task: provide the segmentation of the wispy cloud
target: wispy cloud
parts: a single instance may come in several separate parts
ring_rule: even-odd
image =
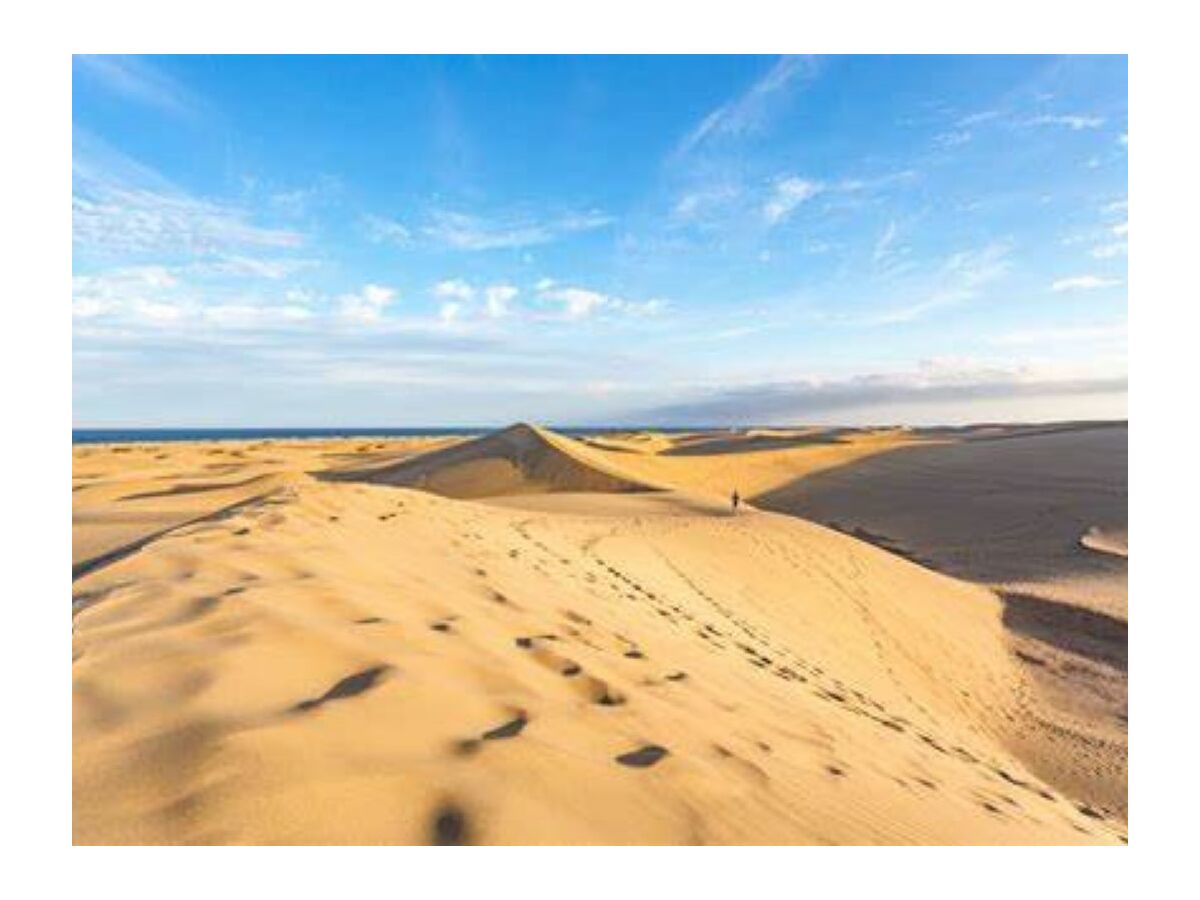
[[[1100,259],[1108,259],[1127,255],[1128,249],[1128,244],[1124,241],[1115,241],[1096,245],[1091,249],[1090,253],[1093,258]]]
[[[190,271],[203,274],[260,278],[271,280],[282,280],[302,271],[308,270],[320,265],[319,261],[312,259],[290,258],[265,258],[240,255],[229,255],[211,261],[195,263],[188,267]]]
[[[1051,291],[1056,292],[1080,291],[1095,290],[1118,286],[1122,283],[1119,279],[1104,277],[1092,274],[1081,275],[1062,278],[1054,281],[1050,287]]]
[[[387,243],[404,246],[411,243],[412,233],[410,229],[400,222],[375,215],[365,215],[362,220],[362,225],[368,240],[376,244]]]
[[[668,305],[667,301],[658,298],[642,301],[635,301],[589,289],[572,286],[558,286],[552,283],[538,290],[539,299],[558,305],[557,318],[568,321],[578,321],[603,313],[638,317],[655,315],[665,310]]]
[[[376,322],[383,317],[384,308],[397,298],[396,289],[384,286],[384,284],[364,284],[357,294],[342,294],[337,300],[338,311],[344,318],[353,319],[357,322]]]
[[[996,241],[976,250],[958,252],[946,259],[933,276],[931,286],[911,301],[867,316],[861,320],[862,324],[875,326],[897,324],[916,320],[933,311],[963,303],[977,296],[981,289],[1003,276],[1008,271],[1011,246],[1008,242]]]
[[[741,188],[734,183],[722,182],[685,191],[677,200],[671,210],[671,216],[674,221],[681,223],[693,223],[705,219],[737,199],[741,193]]]
[[[1083,343],[1124,341],[1127,337],[1127,323],[1122,321],[1095,325],[1067,326],[1019,330],[998,335],[992,338],[990,342],[997,345],[1033,345],[1042,344],[1055,346],[1067,343]]]
[[[145,58],[114,55],[76,55],[73,59],[75,72],[104,89],[123,98],[152,107],[184,119],[195,120],[202,114],[203,104],[197,96]]]
[[[1127,377],[1122,374],[1105,375],[1085,374],[1074,376],[1034,369],[975,366],[967,365],[925,365],[913,371],[858,374],[842,378],[810,378],[691,391],[693,398],[631,415],[630,419],[667,425],[704,424],[718,425],[799,424],[812,417],[863,409],[893,409],[898,406],[920,404],[940,406],[996,399],[1120,394],[1127,390]]]
[[[88,143],[76,143],[73,158],[72,232],[74,244],[80,248],[118,253],[147,253],[211,255],[248,247],[294,248],[304,244],[304,236],[297,231],[255,224],[249,211],[231,203],[201,199],[175,187],[152,170],[110,152],[107,159],[92,159]]]
[[[886,259],[894,244],[898,235],[898,229],[895,221],[891,220],[880,235],[875,244],[872,256],[873,261],[877,266]]]
[[[899,171],[868,177],[850,177],[834,180],[824,181],[793,175],[781,176],[772,182],[762,203],[762,215],[769,228],[783,224],[803,205],[819,197],[825,200],[827,205],[855,203],[877,192],[915,180],[919,174],[911,168]]]
[[[573,213],[537,220],[524,217],[516,217],[494,220],[475,215],[445,210],[434,210],[430,214],[428,223],[421,227],[421,233],[434,242],[454,249],[474,251],[526,247],[549,243],[571,234],[602,228],[614,222],[612,217],[598,211]]]
[[[519,292],[517,288],[511,285],[503,284],[495,284],[487,287],[484,292],[486,314],[491,318],[496,319],[503,318],[510,314],[510,304],[517,296]]]
[[[763,206],[763,215],[767,223],[772,226],[784,222],[796,208],[822,191],[823,187],[817,182],[793,176],[779,179],[774,184],[770,195]]]
[[[710,112],[682,139],[676,149],[676,156],[684,156],[711,142],[724,138],[735,138],[756,132],[763,128],[776,104],[797,85],[810,81],[817,74],[819,66],[814,56],[785,56],[772,65],[770,69],[743,94]]]
[[[456,300],[465,302],[472,300],[476,292],[471,285],[460,279],[448,279],[436,283],[432,289],[433,296],[440,298]]]
[[[954,130],[952,131],[942,132],[934,137],[934,143],[938,146],[945,149],[956,147],[970,142],[973,136],[971,131],[967,130]]]
[[[1099,128],[1106,122],[1103,117],[1087,115],[1062,115],[1042,114],[1028,119],[1027,124],[1038,125],[1062,126],[1074,131]]]

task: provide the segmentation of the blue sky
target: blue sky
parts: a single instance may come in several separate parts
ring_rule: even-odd
[[[76,426],[494,425],[522,419],[560,424],[933,423],[1126,416],[1127,279],[1127,64],[1121,57],[75,57],[73,64],[73,415]]]

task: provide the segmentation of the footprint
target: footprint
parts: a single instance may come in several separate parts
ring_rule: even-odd
[[[635,659],[644,659],[645,657],[643,653],[639,650],[636,649],[632,649],[625,652],[624,655],[626,658]]]
[[[370,624],[377,624],[386,621],[382,618],[377,616],[373,616],[369,617],[366,617],[355,620],[355,624],[365,625]]]
[[[504,724],[486,732],[482,736],[482,740],[499,740],[513,738],[520,734],[528,723],[528,719],[524,713],[519,713],[515,718]]]
[[[299,702],[292,709],[297,712],[307,712],[317,708],[330,701],[354,697],[374,687],[380,679],[391,667],[386,665],[378,665],[343,678],[330,688],[321,696]]]
[[[667,680],[676,682],[684,680],[688,677],[686,673],[681,671],[677,671],[664,676]]]
[[[614,689],[604,680],[592,676],[588,676],[578,682],[578,690],[586,697],[593,702],[603,706],[616,706],[623,705],[626,701],[624,695]]]
[[[431,825],[431,843],[436,846],[454,846],[469,844],[467,822],[464,812],[454,804],[448,804],[435,811]]]
[[[616,762],[626,766],[638,768],[646,768],[654,765],[670,753],[666,748],[656,745],[646,745],[638,749],[619,755],[615,758]]]

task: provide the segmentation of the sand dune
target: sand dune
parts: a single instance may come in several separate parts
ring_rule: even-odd
[[[760,505],[823,522],[942,571],[995,589],[1005,603],[1004,619],[1017,655],[1038,690],[1041,704],[1034,729],[1021,732],[1014,745],[1039,772],[1091,800],[1124,811],[1127,797],[1127,620],[1128,616],[1127,515],[1127,428],[1124,423],[1067,423],[1041,426],[987,426],[937,431],[942,443],[911,446],[814,475],[757,498]]]
[[[651,492],[596,450],[538,429],[521,428],[395,464],[355,465],[340,452],[329,458],[350,480],[311,476],[326,448],[265,449],[289,476],[234,510],[177,527],[76,580],[74,628],[74,834],[76,843],[1109,843],[1124,839],[1124,821],[1034,773],[1013,748],[1041,711],[1036,688],[1011,653],[1000,600],[990,591],[942,576],[856,539],[789,516],[751,510],[731,517],[720,497],[678,489]],[[105,450],[77,460],[77,482],[120,486],[126,459]],[[374,477],[491,497],[481,504],[360,479],[374,468]],[[852,443],[786,452],[858,452]],[[180,462],[195,463],[200,447],[173,451]]]
[[[76,575],[187,523],[230,510],[247,501],[264,496],[292,475],[314,469],[325,470],[351,461],[357,466],[381,466],[446,444],[447,438],[411,438],[400,440],[365,442],[359,440],[230,442],[97,446],[76,447],[73,456],[73,568]]]
[[[758,497],[820,471],[847,465],[858,460],[924,440],[898,429],[856,431],[816,429],[773,430],[752,430],[731,435],[729,431],[670,435],[635,453],[592,445],[608,462],[630,477],[646,483],[726,499],[735,488],[746,499],[752,502]]]
[[[653,490],[654,486],[623,473],[618,466],[579,441],[522,423],[484,437],[460,443],[389,466],[373,469],[365,473],[352,471],[340,473],[339,477],[389,485],[417,487],[445,496],[465,499],[504,495],[569,491],[615,493]]]

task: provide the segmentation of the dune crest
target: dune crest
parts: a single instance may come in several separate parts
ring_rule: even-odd
[[[1080,537],[1080,544],[1084,547],[1094,551],[1124,558],[1128,558],[1128,535],[1127,530],[1120,528],[1103,528],[1096,526],[1092,526]]]
[[[530,424],[518,423],[505,429],[391,465],[362,472],[345,472],[339,477],[372,483],[418,488],[451,498],[470,499],[509,495],[566,492],[624,493],[656,490],[655,485],[626,474],[615,464],[583,443]]]

